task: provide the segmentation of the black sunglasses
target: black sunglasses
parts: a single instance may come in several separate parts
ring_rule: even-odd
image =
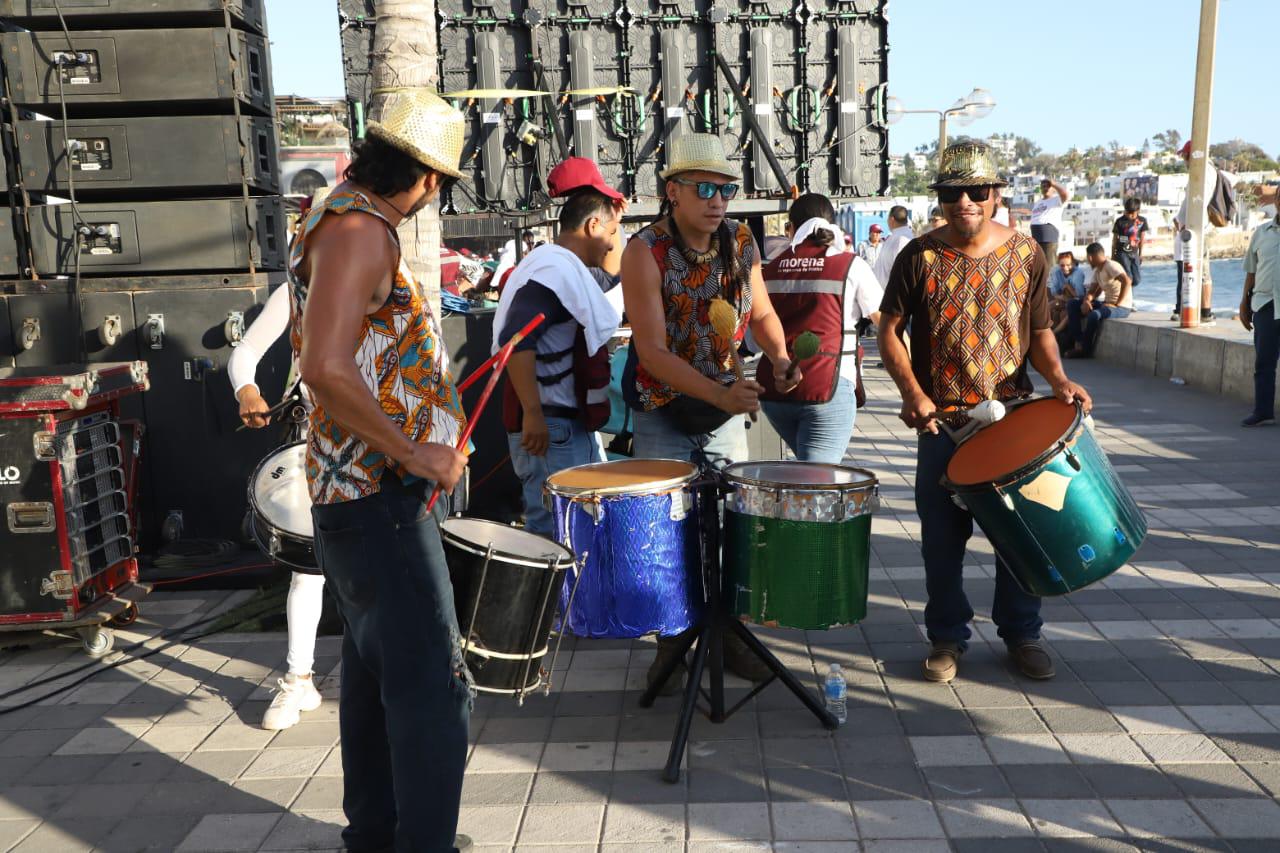
[[[986,202],[990,196],[992,186],[977,186],[973,187],[938,187],[936,191],[940,203],[951,204],[958,202],[962,195],[967,194],[970,199],[975,202]]]
[[[734,183],[718,184],[712,181],[704,181],[696,182],[677,177],[670,178],[677,183],[695,187],[699,199],[710,200],[719,192],[725,201],[733,200],[739,189],[739,185]]]

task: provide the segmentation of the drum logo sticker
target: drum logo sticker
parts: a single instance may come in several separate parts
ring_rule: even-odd
[[[1018,491],[1021,496],[1032,502],[1040,504],[1054,511],[1061,511],[1064,505],[1068,489],[1072,481],[1071,477],[1051,471],[1046,470],[1030,482],[1020,487]]]
[[[10,465],[0,469],[0,485],[11,485],[19,483],[21,479],[21,471],[15,466]]]

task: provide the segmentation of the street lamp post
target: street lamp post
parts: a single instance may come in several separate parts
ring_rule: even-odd
[[[897,124],[905,114],[930,114],[939,116],[938,154],[940,155],[947,145],[947,123],[949,118],[953,118],[962,126],[967,126],[973,122],[989,115],[996,105],[994,98],[986,89],[975,88],[967,96],[960,98],[949,107],[943,110],[917,109],[905,109],[899,99],[891,96],[885,99],[884,120],[887,125]]]

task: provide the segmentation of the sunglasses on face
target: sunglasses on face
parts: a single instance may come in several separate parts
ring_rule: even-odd
[[[677,183],[695,187],[699,199],[710,200],[719,192],[725,201],[733,200],[739,189],[739,185],[734,183],[718,184],[712,181],[702,181],[696,182],[676,177],[671,179]]]
[[[947,204],[952,204],[958,202],[962,195],[967,195],[974,202],[984,202],[988,200],[992,188],[988,186],[979,186],[975,187],[937,187],[937,196],[940,202]]]

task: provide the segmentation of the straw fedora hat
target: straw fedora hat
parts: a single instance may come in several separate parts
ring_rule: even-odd
[[[380,121],[369,121],[366,127],[366,136],[378,139],[399,150],[435,171],[454,178],[466,177],[459,169],[465,134],[465,117],[431,90],[417,88],[391,91],[383,105]]]
[[[931,190],[943,187],[1006,186],[1007,182],[999,176],[996,160],[993,150],[984,143],[964,142],[948,146],[942,153],[939,164],[937,180],[928,186]]]
[[[692,171],[704,171],[740,180],[741,174],[737,166],[728,160],[721,138],[717,134],[701,133],[692,133],[679,136],[669,143],[668,166],[659,176],[665,181],[680,173]]]

